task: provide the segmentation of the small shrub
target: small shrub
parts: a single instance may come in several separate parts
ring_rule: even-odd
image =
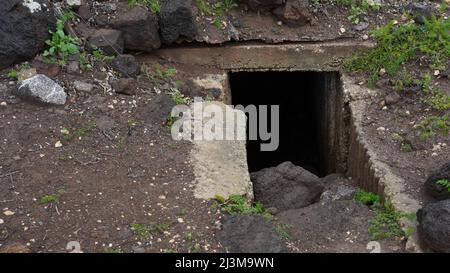
[[[60,198],[64,193],[64,190],[59,190],[56,194],[46,195],[40,198],[40,204],[45,205],[47,205],[51,203],[58,203]]]
[[[216,201],[212,208],[218,208],[224,213],[233,215],[236,214],[259,214],[269,219],[273,216],[266,212],[261,202],[256,202],[252,204],[249,203],[246,198],[242,196],[237,194],[232,194],[226,201],[223,197],[216,195],[215,199]]]
[[[88,124],[81,128],[76,130],[72,133],[71,133],[66,129],[65,128],[62,132],[64,136],[63,139],[66,141],[70,141],[74,139],[82,137],[86,135],[90,132],[95,128],[96,128],[96,124],[93,122],[89,122]]]
[[[437,183],[437,184],[442,186],[447,189],[448,192],[450,192],[450,181],[447,179],[442,179],[435,182]]]
[[[449,116],[450,115],[446,114],[442,116],[431,116],[427,118],[419,124],[419,127],[422,131],[420,135],[421,140],[426,140],[434,136],[438,133],[440,133],[444,135],[448,135],[450,131],[450,123]]]
[[[365,190],[359,189],[358,189],[355,196],[355,199],[360,202],[366,205],[370,206],[381,203],[381,200],[379,196],[373,193],[364,191]]]
[[[71,13],[64,13],[57,19],[55,31],[49,31],[51,35],[51,39],[47,40],[46,43],[49,47],[46,51],[45,49],[43,56],[49,58],[54,59],[56,58],[60,60],[56,61],[61,65],[65,65],[67,56],[72,55],[79,53],[78,42],[73,36],[67,35],[64,31],[64,25],[68,20],[72,19],[74,15]]]

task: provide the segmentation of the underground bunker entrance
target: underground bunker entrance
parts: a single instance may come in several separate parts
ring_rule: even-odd
[[[302,167],[319,176],[323,176],[336,172],[345,173],[344,150],[342,144],[344,140],[344,120],[342,91],[339,72],[284,71],[266,71],[262,72],[230,72],[230,81],[232,104],[245,106],[254,105],[258,108],[261,105],[268,105],[267,120],[271,121],[270,105],[279,105],[279,147],[273,151],[261,151],[261,144],[271,142],[271,140],[262,140],[259,133],[256,140],[249,139],[249,119],[247,119],[247,159],[250,172],[258,171],[264,168],[276,166],[285,161],[290,161],[294,164]],[[269,121],[267,132],[271,132],[274,127]],[[260,129],[259,120],[262,116],[258,114],[258,130]]]

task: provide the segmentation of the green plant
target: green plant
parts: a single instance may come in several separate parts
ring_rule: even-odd
[[[209,16],[213,17],[212,24],[217,28],[221,28],[224,17],[231,9],[237,6],[237,5],[234,0],[216,0],[215,2],[211,3],[210,3],[205,0],[196,0],[196,2],[197,6],[201,12],[208,16]]]
[[[152,12],[156,13],[160,13],[161,11],[161,5],[159,1],[160,0],[128,0],[128,4],[131,6],[134,6],[139,4],[142,5],[147,6]]]
[[[440,5],[439,8],[439,9],[441,13],[445,13],[448,9],[448,4],[446,0],[442,0]]]
[[[95,128],[96,128],[96,124],[93,122],[89,122],[88,124],[83,127],[76,130],[72,133],[70,133],[68,129],[64,129],[62,130],[64,137],[62,138],[66,141],[71,141],[71,140],[85,136],[87,134]]]
[[[115,59],[115,56],[107,56],[102,50],[97,48],[92,52],[92,56],[96,59],[102,61],[111,61]]]
[[[186,252],[191,253],[199,253],[201,252],[201,248],[200,244],[196,243],[197,244],[192,244],[188,245],[188,251]]]
[[[116,145],[118,149],[123,150],[125,148],[127,141],[125,137],[121,136],[119,136],[117,140],[117,144]]]
[[[355,195],[355,200],[356,200],[366,205],[371,206],[377,204],[379,204],[381,201],[380,197],[377,195],[371,192],[367,192],[361,189],[358,189]]]
[[[401,145],[401,151],[406,152],[412,152],[413,150],[413,149],[410,143],[404,142],[402,142]]]
[[[77,39],[69,35],[64,32],[64,25],[66,22],[74,17],[73,13],[64,13],[57,19],[56,26],[56,31],[49,31],[51,35],[51,39],[47,40],[46,43],[49,47],[48,49],[44,51],[43,56],[49,58],[53,59],[58,58],[57,62],[61,65],[65,65],[67,56],[72,55],[79,53],[78,43]]]
[[[292,227],[291,225],[283,224],[278,224],[275,229],[278,235],[282,238],[286,240],[290,239],[291,235],[290,234],[290,230]]]
[[[170,96],[173,102],[177,105],[187,104],[188,103],[188,99],[177,89],[172,89],[169,93]]]
[[[15,69],[10,70],[7,74],[7,75],[9,78],[13,78],[17,79],[18,78],[18,74],[19,72]]]
[[[436,135],[436,133],[440,133],[444,135],[448,135],[450,131],[450,125],[449,114],[445,114],[442,116],[434,116],[434,115],[427,118],[423,121],[418,126],[422,131],[420,135],[421,139],[426,140],[430,138],[431,137]]]
[[[93,67],[85,51],[80,54],[80,65],[82,70],[85,71],[91,71]]]
[[[62,195],[64,194],[64,190],[60,189],[62,190],[58,190],[58,192],[56,194],[46,195],[42,197],[41,196],[40,202],[42,205],[46,205],[52,203],[58,203],[61,196]]]
[[[146,239],[150,236],[155,234],[162,233],[167,230],[171,227],[177,222],[173,220],[167,222],[148,226],[136,223],[131,225],[132,229],[136,232],[141,239]]]
[[[123,253],[121,252],[123,251],[119,248],[105,248],[104,251],[104,253],[113,254]]]
[[[229,195],[229,197],[226,201],[224,197],[222,197],[217,194],[215,198],[216,202],[212,205],[213,209],[217,208],[224,213],[233,215],[236,214],[259,214],[269,219],[273,216],[266,212],[261,202],[257,202],[253,203],[249,203],[246,198],[242,196],[237,194]]]
[[[179,119],[179,117],[173,116],[170,114],[169,114],[166,119],[165,124],[168,129],[170,129],[175,122]]]
[[[446,179],[442,179],[435,182],[437,183],[437,184],[442,186],[447,189],[448,192],[450,192],[450,180]]]
[[[372,206],[372,210],[375,212],[375,216],[370,222],[369,233],[371,240],[378,240],[388,238],[400,237],[404,237],[405,233],[402,229],[399,223],[400,219],[402,218],[402,214],[396,211],[394,207],[390,204],[380,205]]]
[[[350,71],[364,72],[369,75],[369,86],[373,87],[378,82],[381,70],[386,71],[387,76],[394,76],[406,62],[418,62],[423,59],[428,61],[430,69],[441,69],[444,63],[450,56],[450,20],[443,18],[437,18],[433,16],[430,20],[426,20],[424,25],[420,26],[414,23],[408,23],[400,25],[393,21],[371,33],[377,42],[377,46],[371,50],[363,52],[352,58],[344,62],[344,68]]]
[[[141,69],[142,73],[149,79],[154,83],[158,85],[163,84],[161,83],[166,82],[172,78],[176,75],[177,71],[175,68],[169,68],[165,69],[159,64],[155,64],[152,72],[147,66],[142,66]]]
[[[429,98],[425,99],[425,103],[431,107],[436,110],[446,110],[450,109],[450,96],[445,94],[442,90],[436,88],[432,90],[432,94]]]
[[[401,237],[405,236],[405,233],[402,229],[399,223],[400,219],[406,215],[404,215],[396,211],[392,204],[388,203],[382,204],[380,196],[360,189],[359,188],[355,196],[355,199],[370,207],[370,208],[375,214],[374,218],[370,221],[370,225],[368,230],[371,240],[377,240],[386,238]]]

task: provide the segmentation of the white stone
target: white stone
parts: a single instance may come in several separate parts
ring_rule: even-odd
[[[44,75],[39,74],[23,81],[15,92],[16,95],[24,99],[33,100],[49,104],[59,105],[63,105],[66,103],[67,95],[62,87],[51,79]]]
[[[32,13],[38,12],[42,10],[41,5],[33,0],[24,0],[22,4],[24,6],[28,8],[31,14]]]
[[[9,210],[7,210],[3,212],[5,216],[13,216],[15,213]]]
[[[69,6],[73,8],[77,8],[81,6],[83,4],[82,1],[83,0],[65,0],[65,3]]]

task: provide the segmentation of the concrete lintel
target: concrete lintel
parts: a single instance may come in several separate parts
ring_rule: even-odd
[[[375,44],[368,42],[342,42],[303,43],[299,43],[272,45],[262,44],[230,45],[211,47],[166,48],[155,51],[152,55],[166,60],[170,62],[191,65],[214,67],[221,69],[235,71],[239,71],[243,70],[247,71],[256,70],[260,71],[269,70],[290,70],[313,71],[338,71],[343,59],[347,58],[353,55],[356,51],[371,48]],[[145,63],[145,57],[141,57],[141,61]]]

